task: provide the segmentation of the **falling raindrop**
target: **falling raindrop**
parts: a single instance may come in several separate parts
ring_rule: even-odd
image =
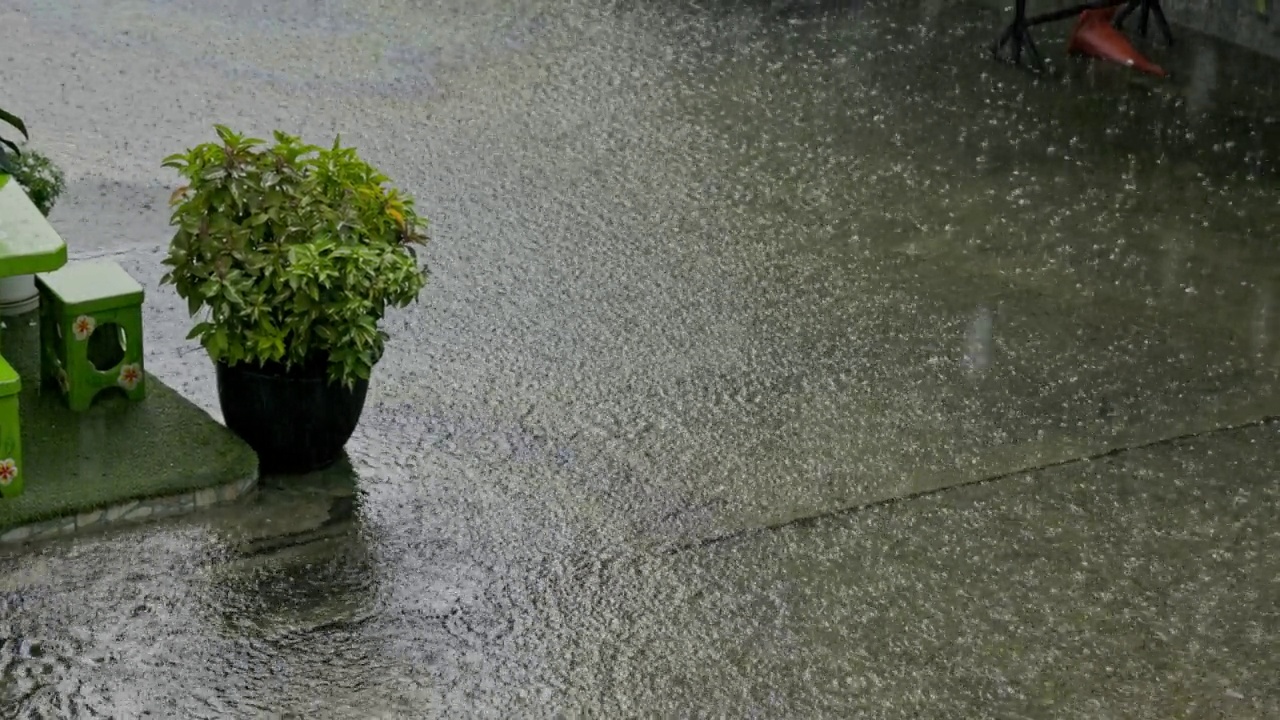
[[[1217,55],[1214,46],[1205,44],[1197,48],[1192,68],[1190,84],[1187,90],[1187,113],[1190,121],[1195,124],[1202,116],[1206,108],[1211,104],[1213,91],[1217,83]]]
[[[965,352],[962,364],[965,369],[971,372],[980,372],[986,370],[992,363],[994,312],[986,306],[979,306],[966,334]]]
[[[1267,285],[1258,286],[1256,306],[1252,330],[1253,348],[1256,355],[1260,357],[1265,354],[1270,343],[1269,332],[1271,309],[1271,290]]]

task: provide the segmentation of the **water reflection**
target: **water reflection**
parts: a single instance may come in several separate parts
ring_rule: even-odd
[[[265,636],[308,630],[312,627],[355,620],[370,613],[377,594],[373,557],[366,541],[356,488],[356,473],[345,460],[329,469],[303,477],[265,477],[251,508],[223,530],[232,550],[208,578],[212,607],[220,608],[229,632],[238,635],[250,630]]]

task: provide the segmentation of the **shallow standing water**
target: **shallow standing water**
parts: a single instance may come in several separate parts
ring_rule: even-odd
[[[1245,718],[1278,713],[1275,658],[1275,429],[1212,432],[1277,414],[1280,76],[1274,63],[1191,37],[1174,54],[1151,52],[1177,74],[1161,83],[1114,68],[1067,62],[1041,81],[988,61],[983,50],[1001,24],[987,9],[956,3],[809,3],[778,13],[766,3],[570,2],[183,3],[16,2],[0,12],[0,41],[11,52],[4,89],[75,182],[54,220],[79,256],[112,254],[148,284],[149,369],[212,410],[212,370],[185,342],[185,312],[158,280],[169,182],[158,159],[209,137],[215,120],[261,134],[279,126],[321,141],[338,131],[413,193],[434,221],[433,282],[420,305],[387,321],[393,338],[347,466],[304,482],[270,481],[255,501],[230,511],[39,548],[0,559],[0,695],[17,716],[593,716],[993,716],[1196,717],[1217,708]],[[848,515],[839,510],[1011,473],[1005,480]],[[1045,471],[1036,468],[1154,442],[1155,448]]]

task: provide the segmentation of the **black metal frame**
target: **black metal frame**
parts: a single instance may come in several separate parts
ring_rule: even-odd
[[[1097,0],[1027,18],[1026,8],[1027,0],[1015,0],[1015,11],[1014,18],[991,49],[993,57],[999,58],[1002,50],[1009,46],[1011,62],[1020,65],[1024,48],[1028,50],[1038,67],[1044,62],[1030,34],[1030,27],[1075,17],[1084,11],[1126,5],[1114,16],[1112,24],[1119,29],[1136,10],[1141,10],[1138,28],[1139,35],[1145,38],[1148,33],[1149,18],[1154,15],[1157,27],[1166,44],[1172,45],[1173,37],[1159,0]]]

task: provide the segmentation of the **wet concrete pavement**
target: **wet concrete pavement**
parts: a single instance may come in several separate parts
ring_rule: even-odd
[[[33,717],[138,717],[147,708],[157,717],[936,717],[1269,718],[1277,713],[1275,594],[1278,548],[1275,429],[1256,429],[1077,467],[1047,471],[681,552],[637,554],[619,542],[592,544],[570,535],[537,498],[510,492],[485,509],[460,479],[394,487],[376,484],[352,518],[333,511],[351,484],[339,471],[306,491],[268,488],[254,505],[199,523],[167,524],[81,543],[56,545],[14,564],[5,579],[5,677],[9,698]],[[281,540],[285,524],[309,528]]]
[[[419,306],[388,319],[393,338],[345,468],[318,484],[276,483],[242,509],[56,546],[2,561],[3,690],[19,715],[298,716],[593,716],[898,717],[1266,717],[1277,714],[1276,467],[1280,319],[1276,318],[1280,75],[1268,61],[1195,39],[1158,59],[1177,74],[1168,84],[1070,62],[1039,82],[983,57],[999,17],[954,3],[811,5],[775,14],[764,4],[423,2],[195,3],[14,2],[0,12],[7,98],[74,183],[54,219],[77,257],[113,255],[147,284],[149,369],[212,412],[212,369],[185,340],[185,311],[157,282],[166,232],[164,155],[208,138],[215,120],[263,135],[278,126],[322,142],[339,132],[412,192],[433,221],[432,282]],[[924,499],[876,503],[951,486]]]

